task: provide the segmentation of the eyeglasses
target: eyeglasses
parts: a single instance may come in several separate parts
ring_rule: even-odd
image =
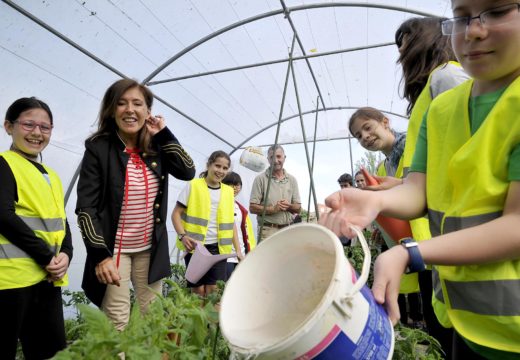
[[[457,17],[442,21],[441,26],[443,35],[451,35],[466,32],[467,28],[474,19],[479,19],[481,25],[486,28],[506,23],[515,20],[520,10],[520,3],[513,3],[493,8],[482,12],[477,16],[474,17],[466,16]]]
[[[16,120],[15,122],[19,123],[25,131],[33,131],[38,126],[42,134],[48,134],[52,132],[53,127],[52,125],[42,124],[38,124],[32,121],[20,121]]]

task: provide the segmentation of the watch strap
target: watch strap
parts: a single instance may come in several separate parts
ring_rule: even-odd
[[[401,245],[406,248],[409,254],[409,261],[408,266],[405,273],[412,273],[424,271],[426,267],[421,254],[418,248],[418,243],[413,240],[415,239],[410,238],[406,238],[401,240]]]

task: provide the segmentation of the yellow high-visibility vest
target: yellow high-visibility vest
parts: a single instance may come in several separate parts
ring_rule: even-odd
[[[190,192],[185,211],[182,216],[181,221],[187,235],[196,240],[204,243],[210,218],[211,208],[211,202],[210,193],[205,179],[200,178],[190,181]],[[232,252],[232,245],[234,222],[234,195],[233,188],[225,184],[221,184],[220,200],[217,210],[217,235],[219,251],[220,254],[228,254]],[[181,251],[186,249],[178,237],[177,239],[177,246]]]
[[[415,103],[409,119],[406,142],[403,157],[403,171],[406,175],[412,163],[418,136],[423,119],[432,101],[432,96],[430,90],[432,74],[438,69],[447,65],[443,64],[432,71],[425,86],[421,92]],[[431,301],[435,314],[440,324],[447,328],[452,327],[446,312],[445,306],[441,295],[437,296],[434,294],[441,294],[438,287],[437,292],[433,292]],[[415,240],[419,242],[431,238],[431,235],[427,218],[421,218],[410,221],[410,225]],[[455,61],[450,61],[449,64],[461,67],[459,63]],[[432,269],[434,278],[439,275],[433,266]],[[423,301],[430,301],[429,299],[423,299]]]
[[[14,205],[16,215],[20,217],[29,228],[34,231],[35,235],[43,240],[56,255],[58,253],[65,236],[65,224],[66,220],[63,191],[61,182],[57,174],[45,165],[44,167],[48,174],[49,183],[45,178],[43,174],[28,160],[14,151],[7,151],[0,154],[7,162],[13,174],[17,184],[18,200]],[[0,233],[0,290],[27,287],[35,284],[45,279],[48,274],[39,264],[24,251],[12,243]],[[68,279],[67,275],[59,281],[55,282],[56,286],[68,286]]]
[[[468,107],[473,81],[469,81],[438,96],[431,104],[427,119],[427,167],[426,190],[431,232],[434,236],[486,223],[501,216],[509,188],[508,167],[510,153],[520,142],[520,78],[517,78],[503,93],[478,130],[471,135]],[[520,260],[511,260],[478,265],[458,266],[438,266],[438,276],[433,288],[439,291],[446,305],[448,315],[457,332],[470,341],[489,348],[520,353]]]

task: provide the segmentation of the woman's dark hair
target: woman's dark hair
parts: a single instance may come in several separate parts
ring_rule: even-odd
[[[242,181],[240,175],[234,172],[229,172],[222,181],[224,184],[232,186],[233,185],[238,185],[242,186]]]
[[[53,124],[53,116],[51,111],[48,105],[44,102],[34,97],[25,97],[18,99],[11,104],[7,110],[5,118],[8,122],[13,123],[19,118],[20,114],[26,111],[34,109],[41,109],[45,111],[48,115],[50,119],[51,124]]]
[[[90,140],[100,135],[107,135],[115,133],[118,129],[114,117],[118,102],[126,91],[133,88],[139,89],[143,96],[147,107],[151,110],[153,103],[153,93],[145,86],[132,79],[122,79],[115,82],[108,88],[103,97],[98,118],[98,128],[96,132],[88,138]],[[156,153],[151,147],[151,137],[145,125],[139,132],[137,145],[141,151],[145,151],[151,153]]]
[[[359,118],[364,119],[373,119],[379,122],[380,123],[385,119],[385,115],[380,111],[374,108],[370,107],[362,107],[352,114],[349,120],[349,125],[348,123],[350,133],[354,136],[354,135],[351,128],[355,120]]]
[[[400,56],[397,63],[401,64],[403,76],[400,83],[404,83],[403,91],[403,97],[408,100],[407,114],[410,115],[411,111],[421,92],[427,83],[429,75],[434,69],[440,65],[456,59],[450,43],[450,38],[442,35],[441,28],[441,22],[447,18],[433,17],[427,17],[425,18],[411,18],[402,23],[395,33],[395,41],[398,47],[404,46],[400,51]],[[407,40],[403,46],[403,39],[406,34]]]
[[[226,152],[219,150],[217,150],[212,153],[208,159],[207,163],[206,164],[206,168],[209,168],[209,166],[216,162],[218,158],[224,158],[228,160],[229,164],[230,167],[231,165],[231,161],[230,157]],[[204,178],[207,176],[208,172],[209,171],[205,170],[199,176],[200,178]]]

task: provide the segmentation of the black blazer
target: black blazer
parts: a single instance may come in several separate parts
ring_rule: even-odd
[[[95,266],[104,259],[113,256],[116,233],[124,197],[125,174],[129,156],[124,150],[125,146],[115,133],[108,135],[100,135],[85,142],[86,149],[83,157],[77,189],[77,200],[76,211],[78,222],[87,251],[87,255],[83,277],[82,287],[87,297],[96,305],[100,307],[106,290],[106,285],[99,282],[95,273]],[[191,180],[195,174],[195,167],[191,158],[185,151],[168,128],[164,128],[152,138],[152,145],[158,155],[140,154],[146,164],[159,178],[159,190],[153,207],[155,222],[152,238],[151,257],[148,278],[149,284],[171,275],[166,224],[167,212],[168,173],[181,180]]]

